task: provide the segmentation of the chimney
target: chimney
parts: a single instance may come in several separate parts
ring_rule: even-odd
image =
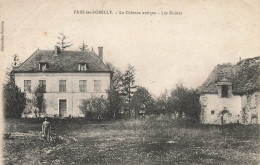
[[[55,45],[54,48],[54,56],[58,56],[58,55],[60,51],[60,50],[59,46]]]
[[[98,54],[99,58],[103,61],[103,47],[98,47]]]

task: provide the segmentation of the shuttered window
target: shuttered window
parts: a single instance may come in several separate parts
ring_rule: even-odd
[[[31,92],[31,80],[24,80],[24,91],[27,92]]]
[[[87,81],[85,80],[79,80],[79,91],[82,92],[86,92],[87,90]]]
[[[46,91],[46,80],[39,80],[39,84],[42,88],[45,93]]]
[[[66,80],[59,80],[59,92],[66,92]]]
[[[94,91],[97,92],[101,92],[101,80],[94,80]]]

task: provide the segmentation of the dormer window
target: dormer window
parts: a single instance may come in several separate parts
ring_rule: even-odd
[[[39,70],[43,71],[47,69],[47,63],[45,62],[40,62],[39,65]]]
[[[86,71],[87,69],[87,64],[85,63],[79,63],[79,71]]]
[[[221,88],[221,97],[224,98],[226,97],[227,99],[228,95],[228,85],[222,85]]]
[[[222,81],[217,82],[217,88],[219,97],[223,98],[227,98],[231,97],[232,93],[232,85],[231,81],[230,81],[225,78],[221,80]]]

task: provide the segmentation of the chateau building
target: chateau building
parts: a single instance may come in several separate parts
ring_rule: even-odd
[[[37,50],[24,62],[20,66],[15,69],[15,83],[20,89],[26,93],[27,99],[27,104],[24,112],[24,116],[33,115],[34,107],[32,103],[33,101],[34,90],[40,85],[44,88],[43,115],[48,116],[66,117],[70,116],[79,117],[84,115],[79,108],[82,100],[88,98],[92,95],[99,96],[107,96],[106,90],[110,88],[110,82],[112,73],[109,69],[103,62],[103,47],[98,47],[98,55],[93,51],[61,51],[57,45],[54,50]]]

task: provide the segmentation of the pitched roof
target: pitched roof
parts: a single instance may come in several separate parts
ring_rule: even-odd
[[[242,94],[248,92],[260,91],[260,56],[257,57],[253,58],[245,59],[239,62],[235,65],[228,64],[218,65],[215,68],[211,73],[205,82],[199,88],[199,92],[200,94],[204,93],[208,93],[217,94],[217,92],[216,83],[224,79],[224,78],[231,81],[232,83],[233,94]]]
[[[79,63],[87,63],[88,69],[88,70],[84,72],[110,72],[109,69],[97,55],[95,52],[91,51],[61,51],[59,55],[57,56],[54,55],[54,50],[37,50],[24,62],[19,66],[20,67],[15,68],[15,72],[42,72],[42,71],[39,70],[39,63],[44,63],[45,61],[48,65],[48,69],[43,72],[47,72],[79,72],[78,67]]]

